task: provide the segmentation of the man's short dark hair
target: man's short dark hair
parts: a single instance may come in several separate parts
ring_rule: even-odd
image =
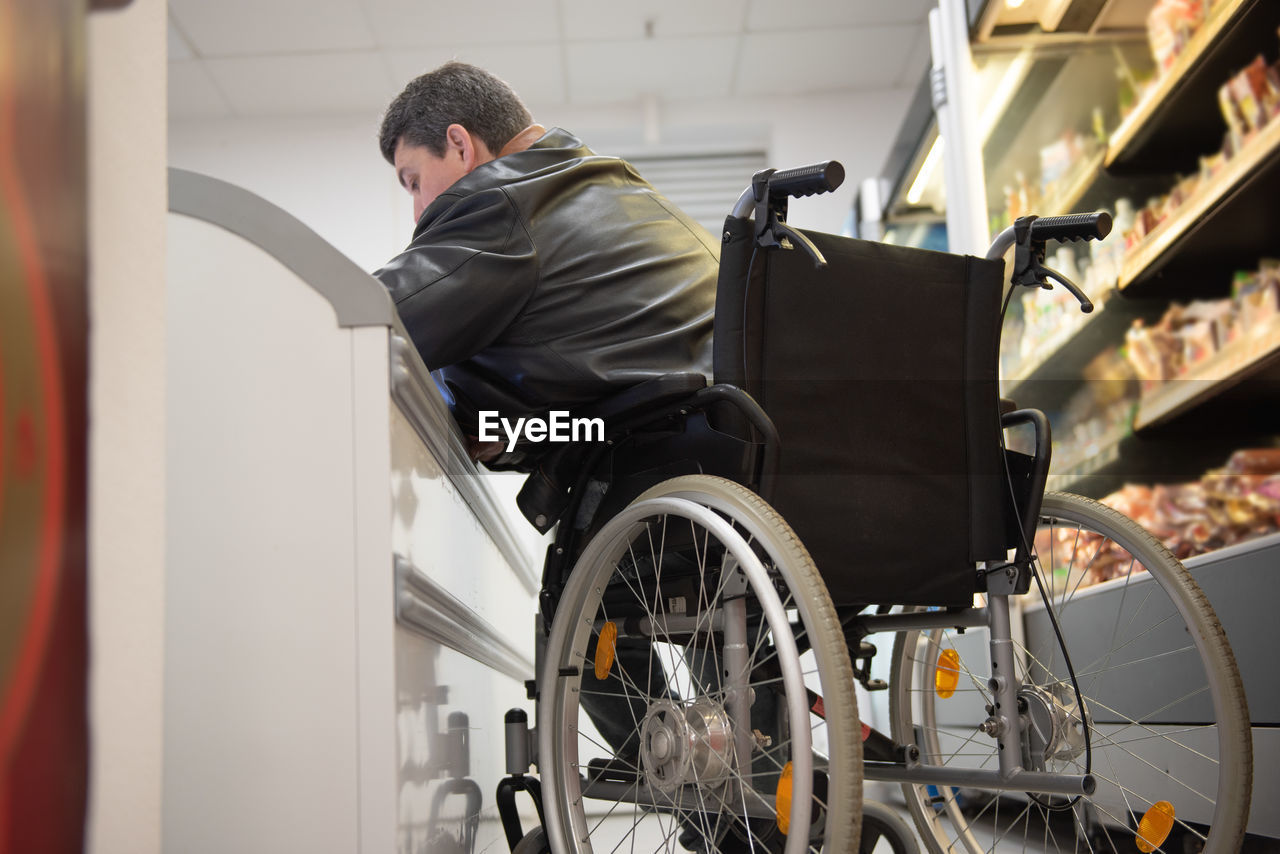
[[[460,124],[483,142],[495,157],[504,145],[533,122],[530,113],[508,84],[482,69],[466,63],[451,61],[412,80],[392,102],[384,115],[379,136],[380,149],[385,159],[394,165],[394,153],[399,140],[403,138],[406,143],[425,147],[437,156],[443,156],[446,144],[445,133],[450,124]]]

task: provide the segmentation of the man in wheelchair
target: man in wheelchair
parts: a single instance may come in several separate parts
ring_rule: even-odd
[[[476,67],[453,61],[410,82],[388,108],[380,132],[380,150],[413,200],[416,225],[410,246],[375,274],[390,291],[405,325],[426,364],[433,369],[475,457],[493,468],[532,469],[552,446],[522,445],[512,453],[478,441],[480,413],[495,413],[507,419],[544,415],[551,409],[586,407],[651,380],[663,389],[661,397],[673,401],[706,384],[711,368],[711,324],[719,245],[620,159],[596,155],[565,131],[538,126],[506,83]],[[636,733],[611,725],[628,703],[607,688],[583,702],[621,756],[636,754]],[[623,640],[618,649],[619,668],[656,670],[648,641]],[[625,395],[613,398],[597,415],[625,420],[632,405]],[[662,442],[649,442],[639,453],[670,457]],[[626,449],[611,464],[635,468]],[[654,404],[655,396],[646,391],[634,403]],[[609,498],[625,494],[621,483]]]

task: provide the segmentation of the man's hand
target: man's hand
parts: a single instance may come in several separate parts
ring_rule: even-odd
[[[469,455],[473,461],[482,462],[489,462],[500,456],[506,447],[501,440],[496,441],[482,442],[476,437],[468,435],[466,438]]]

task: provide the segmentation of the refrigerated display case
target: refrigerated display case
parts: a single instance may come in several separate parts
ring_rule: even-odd
[[[1091,31],[1082,37],[1017,39],[1005,33],[974,45],[975,64],[986,81],[983,117],[987,204],[993,231],[1022,214],[1052,215],[1103,208],[1112,211],[1117,227],[1102,243],[1062,247],[1047,262],[1080,283],[1098,307],[1087,315],[1061,290],[1015,294],[1008,313],[1002,362],[1004,394],[1059,415],[1052,485],[1100,498],[1130,480],[1174,482],[1196,478],[1242,447],[1275,447],[1280,415],[1270,402],[1280,376],[1280,333],[1275,306],[1280,274],[1267,258],[1280,253],[1272,223],[1280,213],[1280,101],[1280,3],[1230,0],[1205,5],[1203,21],[1187,33],[1177,54],[1154,57],[1148,25],[1159,3],[1106,3]],[[1253,122],[1233,132],[1222,115],[1233,77],[1251,65],[1271,69],[1275,98],[1255,97]],[[1136,31],[1104,24],[1112,9],[1145,25]],[[1152,348],[1165,351],[1154,372],[1144,362]],[[1242,288],[1254,306],[1241,305]]]
[[[1111,501],[1149,527],[1185,560],[1213,603],[1236,651],[1254,722],[1256,806],[1279,789],[1275,727],[1280,711],[1261,632],[1270,624],[1258,603],[1271,600],[1268,574],[1280,557],[1280,473],[1241,466],[1241,449],[1269,450],[1250,459],[1280,459],[1280,261],[1280,108],[1280,2],[1273,0],[1030,0],[1016,4],[969,0],[977,115],[991,233],[1024,214],[1048,216],[1106,208],[1117,224],[1107,241],[1050,248],[1046,263],[1079,283],[1097,306],[1089,315],[1062,288],[1012,293],[1002,336],[1002,395],[1050,414],[1055,439],[1049,487]],[[920,213],[904,201],[937,134],[929,124],[890,181],[898,189],[885,219]],[[1264,808],[1254,808],[1250,832],[1278,838],[1280,829]],[[930,210],[939,219],[945,200],[938,169]]]

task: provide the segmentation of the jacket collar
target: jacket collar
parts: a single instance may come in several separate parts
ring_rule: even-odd
[[[428,228],[456,203],[462,199],[481,191],[502,186],[562,168],[566,164],[595,154],[569,131],[554,127],[523,151],[514,152],[481,165],[457,181],[433,201],[423,213],[415,228],[414,237]]]

